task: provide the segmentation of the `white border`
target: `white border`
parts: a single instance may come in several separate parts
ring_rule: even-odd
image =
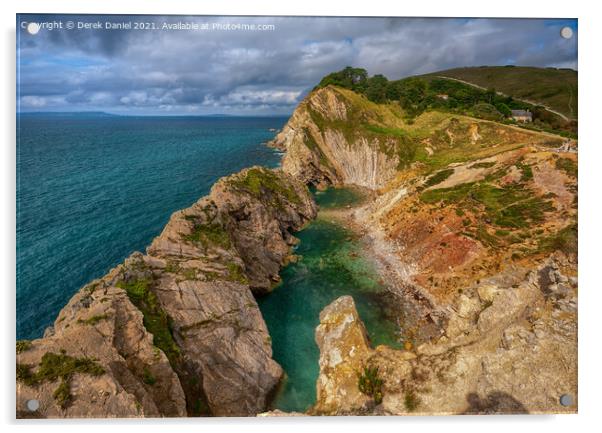
[[[422,0],[413,2],[334,0],[304,0],[299,2],[234,0],[214,2],[183,0],[171,0],[163,2],[144,0],[122,0],[118,2],[91,0],[80,2],[65,0],[21,0],[2,3],[2,97],[0,118],[4,140],[0,146],[2,167],[0,192],[3,205],[1,215],[2,274],[3,317],[1,355],[3,385],[0,391],[2,420],[10,430],[56,432],[85,431],[106,433],[109,428],[126,428],[132,431],[159,432],[172,431],[183,432],[192,431],[299,432],[308,430],[357,432],[462,431],[499,432],[533,430],[550,432],[593,431],[602,405],[600,375],[602,336],[598,319],[602,305],[599,267],[602,256],[601,228],[598,220],[601,214],[602,131],[600,119],[602,115],[600,44],[602,23],[593,2],[562,1],[508,0],[493,2],[463,0],[443,1]],[[579,313],[579,415],[553,416],[517,416],[370,418],[255,419],[218,419],[82,421],[15,422],[14,417],[15,257],[15,17],[15,13],[114,13],[236,15],[336,15],[378,16],[554,17],[579,18],[579,165],[580,219]]]

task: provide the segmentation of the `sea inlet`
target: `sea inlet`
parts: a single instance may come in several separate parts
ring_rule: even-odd
[[[400,348],[399,326],[386,310],[387,292],[369,258],[364,256],[360,237],[337,218],[332,218],[329,211],[357,206],[363,198],[362,194],[351,188],[332,188],[325,191],[314,191],[320,209],[317,219],[295,235],[301,240],[294,252],[300,259],[284,268],[281,273],[282,283],[271,293],[259,299],[259,305],[270,332],[275,359],[285,370],[286,376],[272,404],[273,408],[285,411],[305,411],[316,402],[316,382],[319,371],[319,352],[314,336],[321,310],[340,296],[352,295],[361,318],[364,322],[372,345],[386,344],[393,347]]]

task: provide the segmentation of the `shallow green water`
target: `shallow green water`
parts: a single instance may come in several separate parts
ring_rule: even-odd
[[[339,224],[320,216],[296,236],[302,241],[295,252],[303,257],[300,261],[285,268],[282,273],[283,283],[271,293],[258,301],[271,335],[275,359],[280,363],[286,372],[287,378],[274,401],[273,407],[287,411],[304,411],[315,402],[315,385],[319,370],[319,351],[314,339],[315,328],[319,323],[319,312],[339,296],[351,295],[354,299],[360,315],[364,322],[373,345],[384,344],[399,347],[396,323],[385,317],[383,289],[370,262],[361,257],[362,247],[353,234]],[[359,197],[352,191],[340,189],[316,194],[317,200],[322,209],[351,204]]]
[[[330,188],[324,191],[313,191],[316,202],[320,209],[330,209],[341,208],[358,203],[364,196],[357,190],[353,188]]]

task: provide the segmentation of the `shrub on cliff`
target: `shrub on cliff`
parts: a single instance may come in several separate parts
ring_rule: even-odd
[[[548,253],[555,251],[561,251],[568,255],[571,254],[577,254],[578,250],[578,228],[577,224],[571,224],[553,234],[542,238],[539,240],[537,249],[539,252]]]
[[[419,398],[413,390],[407,390],[405,393],[404,400],[404,404],[408,412],[412,412],[416,410],[420,402]]]
[[[452,168],[450,169],[445,169],[440,171],[436,173],[431,176],[425,181],[424,186],[426,188],[436,185],[442,182],[448,178],[454,173],[454,169]]]
[[[555,163],[556,168],[563,171],[571,177],[577,177],[578,171],[578,167],[576,162],[571,159],[567,158],[558,158]]]
[[[383,396],[382,390],[383,380],[379,376],[379,368],[375,366],[365,366],[362,373],[358,373],[358,388],[360,392],[374,399],[376,404],[381,404]]]
[[[16,345],[16,353],[19,354],[31,348],[31,342],[28,340],[17,340]]]
[[[498,111],[496,107],[488,103],[481,102],[474,105],[471,110],[471,114],[475,117],[480,118],[487,120],[491,120],[498,121],[504,118],[503,114]]]
[[[104,368],[93,360],[89,358],[77,358],[66,355],[63,351],[59,354],[48,352],[43,355],[36,372],[32,372],[32,365],[17,364],[16,369],[16,379],[29,386],[36,386],[44,382],[52,382],[60,378],[61,382],[54,392],[53,396],[58,405],[63,409],[67,407],[71,401],[72,397],[70,393],[70,381],[74,373],[87,374],[93,376],[99,376],[105,373]]]

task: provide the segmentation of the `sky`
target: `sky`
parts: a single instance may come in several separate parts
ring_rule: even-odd
[[[348,66],[365,68],[370,75],[381,74],[394,79],[462,66],[505,65],[556,67],[577,69],[577,19],[490,19],[257,17],[50,15],[18,15],[17,20],[17,108],[19,112],[44,111],[101,111],[118,114],[143,115],[288,115],[323,76]],[[574,31],[571,39],[561,38],[561,28],[569,26]],[[27,23],[37,23],[40,27],[37,33],[29,34]],[[181,26],[199,26],[190,30]],[[102,28],[92,29],[94,22]],[[143,28],[133,28],[140,22]],[[86,24],[91,28],[77,28]]]

